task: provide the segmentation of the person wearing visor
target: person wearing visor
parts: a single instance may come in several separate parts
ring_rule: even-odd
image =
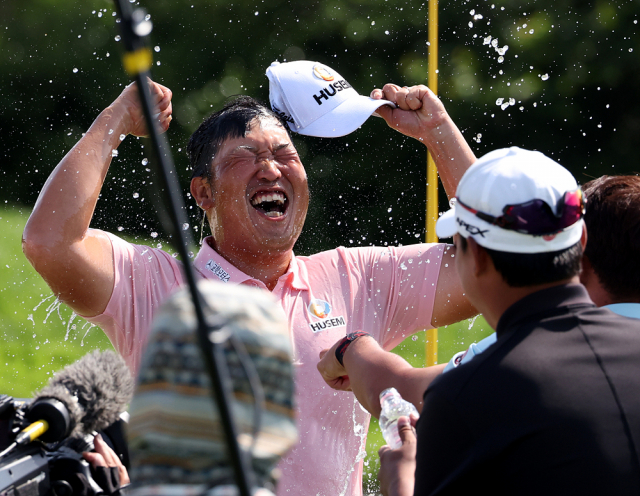
[[[587,239],[583,220],[584,202],[576,181],[567,170],[543,154],[514,147],[490,152],[469,168],[460,181],[452,208],[438,220],[437,229],[440,238],[453,237],[456,247],[456,267],[467,296],[496,331],[496,342],[465,364],[434,378],[428,369],[415,369],[398,357],[383,351],[373,339],[363,335],[341,350],[342,366],[335,354],[336,346],[324,353],[318,367],[326,382],[338,389],[352,389],[365,407],[377,415],[377,393],[392,385],[422,413],[417,423],[402,417],[398,423],[403,445],[400,449],[381,448],[381,487],[385,496],[464,494],[484,489],[494,494],[638,494],[640,490],[640,359],[640,322],[595,306],[579,279],[582,255]]]

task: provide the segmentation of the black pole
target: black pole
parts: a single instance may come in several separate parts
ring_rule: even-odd
[[[189,260],[188,247],[193,245],[190,232],[182,227],[188,224],[178,178],[166,138],[159,130],[157,120],[153,118],[154,110],[148,85],[149,70],[152,64],[152,54],[146,42],[146,37],[150,34],[152,26],[143,9],[132,11],[129,0],[114,0],[120,19],[121,29],[125,50],[123,61],[126,71],[135,78],[151,143],[157,159],[155,173],[159,182],[170,221],[162,223],[171,235],[172,242],[183,261],[184,274],[191,294],[197,321],[198,342],[202,352],[204,363],[212,382],[213,398],[219,412],[229,454],[233,467],[237,485],[241,496],[250,496],[250,470],[237,441],[237,431],[230,410],[230,388],[231,382],[222,349],[215,339],[208,336],[216,331],[207,324],[203,309],[207,305],[197,288],[195,274]]]

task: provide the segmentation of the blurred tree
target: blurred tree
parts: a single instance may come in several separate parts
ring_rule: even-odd
[[[638,22],[640,6],[636,0],[497,0],[490,2],[475,0],[440,4],[440,96],[478,155],[498,147],[515,145],[542,150],[569,168],[582,182],[605,173],[630,173],[638,171],[636,151],[640,129],[640,104],[636,94],[640,81]],[[264,69],[274,60],[313,59],[330,65],[363,94],[388,82],[410,85],[427,81],[427,4],[402,0],[329,0],[322,1],[240,0],[222,4],[200,0],[161,0],[145,5],[153,20],[154,78],[173,89],[175,117],[169,137],[186,191],[189,174],[184,148],[190,132],[231,94],[246,93],[267,100],[268,90]],[[128,82],[120,63],[121,49],[113,4],[104,0],[3,0],[0,7],[0,143],[3,158],[0,197],[6,202],[33,203],[48,174],[96,116]],[[425,153],[422,146],[391,131],[380,119],[370,119],[359,131],[340,139],[295,138],[307,167],[313,199],[307,226],[296,252],[308,253],[341,245],[413,243],[424,238]],[[144,141],[128,138],[111,168],[93,225],[114,231],[162,233],[150,202],[153,193]],[[192,224],[196,230],[200,224],[194,214]]]

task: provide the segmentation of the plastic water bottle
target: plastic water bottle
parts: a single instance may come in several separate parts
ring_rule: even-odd
[[[382,408],[379,420],[380,429],[386,442],[392,449],[396,449],[402,446],[402,442],[398,430],[397,422],[399,417],[404,416],[408,417],[412,414],[418,417],[418,412],[413,404],[403,399],[395,388],[390,388],[383,390],[380,394],[380,403]]]

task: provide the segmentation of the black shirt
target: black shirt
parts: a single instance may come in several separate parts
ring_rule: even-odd
[[[511,306],[502,316],[497,327],[498,341],[472,360],[435,380],[425,392],[422,415],[417,427],[418,445],[415,494],[474,494],[468,491],[486,490],[493,495],[640,494],[640,321],[619,316],[606,309],[595,307],[582,285],[562,285],[531,294]]]

